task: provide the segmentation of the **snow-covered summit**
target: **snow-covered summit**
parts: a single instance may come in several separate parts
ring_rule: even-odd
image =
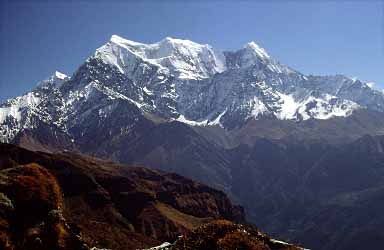
[[[256,68],[262,70],[266,69],[273,73],[284,74],[288,74],[295,73],[295,71],[285,65],[280,63],[269,55],[267,51],[263,48],[253,41],[251,41],[238,50],[234,51],[225,51],[226,58],[227,68],[247,68],[251,67]]]
[[[43,87],[41,88],[48,87],[54,87],[59,88],[64,82],[69,80],[70,78],[65,74],[58,71],[55,71],[53,74],[46,79],[38,83],[38,87]]]
[[[269,59],[270,57],[266,51],[255,43],[256,42],[252,41],[248,43],[244,46],[244,48],[254,52],[256,53],[258,57],[265,59]]]
[[[123,74],[132,75],[132,68],[136,64],[142,62],[157,66],[164,72],[173,74],[182,79],[200,79],[207,78],[217,73],[225,70],[225,58],[222,52],[214,50],[211,46],[199,44],[188,40],[176,39],[168,37],[158,42],[150,44],[140,43],[127,40],[116,35],[113,35],[108,43],[97,50],[96,56],[101,58],[106,62],[115,65]]]
[[[126,39],[119,36],[115,34],[113,34],[110,39],[110,42],[118,44],[128,45],[135,46],[139,46],[144,44],[137,42]]]
[[[54,76],[58,79],[64,80],[70,77],[68,77],[68,76],[63,73],[59,72],[60,71],[55,71]]]

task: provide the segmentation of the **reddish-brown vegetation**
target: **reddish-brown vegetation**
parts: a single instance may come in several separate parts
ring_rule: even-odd
[[[39,210],[43,215],[54,209],[59,209],[62,205],[62,193],[56,179],[47,169],[43,168],[36,164],[32,163],[21,167],[12,169],[8,171],[9,175],[13,177],[12,179],[13,183],[10,192],[13,196],[16,206],[26,211],[30,211],[30,209]]]
[[[81,249],[82,244],[71,231],[61,213],[63,205],[63,196],[56,178],[46,169],[35,163],[1,170],[0,173],[1,178],[0,185],[1,198],[0,211],[0,248],[17,250],[26,249],[34,250],[63,249],[70,249],[75,246]]]
[[[244,220],[242,208],[233,205],[224,193],[178,175],[140,167],[126,166],[104,161],[87,156],[67,153],[53,154],[38,152],[32,152],[12,145],[0,144],[0,169],[8,175],[12,175],[12,181],[7,181],[7,186],[12,188],[0,188],[0,192],[6,189],[14,204],[16,210],[20,212],[19,222],[28,222],[25,228],[34,228],[31,239],[36,239],[36,234],[41,239],[45,237],[44,243],[64,247],[74,231],[89,245],[107,249],[122,250],[145,248],[159,244],[164,240],[172,242],[180,235],[191,230],[212,219],[223,218],[231,220]],[[62,219],[45,224],[46,226],[36,228],[32,225],[48,220],[51,209],[62,211]],[[31,209],[40,214],[32,216]]]
[[[176,242],[172,248],[172,250],[231,250],[235,249],[240,250],[300,250],[303,248],[292,245],[274,242],[266,235],[260,232],[254,227],[240,224],[236,224],[226,220],[217,220],[204,225],[184,235]]]

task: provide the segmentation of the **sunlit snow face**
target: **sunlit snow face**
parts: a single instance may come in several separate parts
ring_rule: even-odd
[[[213,50],[209,45],[201,45],[188,40],[174,39],[168,37],[157,43],[149,44],[144,44],[126,40],[113,34],[109,43],[98,49],[97,55],[107,62],[114,65],[123,73],[130,75],[129,68],[139,61],[143,61],[149,64],[157,66],[165,72],[169,71],[181,79],[194,79],[194,80],[206,78],[225,70],[225,58],[222,52]]]

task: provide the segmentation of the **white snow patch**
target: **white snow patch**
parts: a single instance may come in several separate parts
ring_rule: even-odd
[[[274,239],[270,239],[271,242],[280,244],[285,245],[291,245],[289,243],[279,240]],[[311,249],[301,248],[303,250],[309,250]]]
[[[145,250],[165,250],[170,249],[168,248],[172,245],[170,244],[172,243],[166,242],[162,243],[161,245],[157,246],[147,249],[142,249]]]
[[[285,245],[289,245],[289,243],[279,240],[274,239],[270,239],[270,241],[274,242],[272,243],[277,243]]]
[[[151,95],[153,95],[153,92],[151,91],[146,87],[144,87],[143,90],[146,94]]]
[[[298,109],[298,113],[301,114],[304,120],[310,119],[312,117],[316,119],[324,120],[329,119],[333,117],[346,117],[352,114],[352,112],[361,106],[349,100],[343,100],[331,95],[327,94],[322,98],[318,98],[311,96],[302,103]],[[313,106],[315,107],[311,107],[308,111],[308,105]]]
[[[256,118],[261,114],[262,114],[269,111],[268,110],[264,103],[261,101],[256,97],[255,97],[249,101],[249,105],[253,108],[251,112],[251,116],[255,118]]]
[[[192,126],[204,126],[208,125],[209,120],[198,121],[188,120],[184,115],[180,114],[178,118],[173,120],[175,120]]]
[[[282,72],[281,68],[273,64],[268,64],[267,67],[272,71],[276,73],[282,73]]]
[[[367,82],[366,84],[369,88],[373,89],[375,85],[375,82]]]
[[[61,80],[65,80],[64,79],[68,78],[68,76],[58,71],[55,71],[55,72],[54,76],[59,79]]]
[[[313,118],[323,120],[328,119],[334,117],[346,117],[352,114],[352,112],[361,107],[352,101],[340,99],[335,96],[329,94],[325,94],[320,97],[315,97],[311,95],[304,98],[300,100],[295,100],[294,95],[288,95],[278,92],[277,93],[280,98],[280,110],[274,114],[280,119],[285,120],[296,119],[299,114],[303,120],[307,120]]]
[[[227,109],[226,109],[221,113],[213,120],[209,122],[209,125],[219,125],[221,128],[222,126],[220,122],[221,117],[227,112]]]
[[[218,125],[222,127],[222,125],[220,122],[221,117],[227,112],[227,109],[226,109],[218,115],[213,121],[212,119],[208,117],[211,117],[214,115],[209,115],[206,119],[202,120],[195,121],[187,119],[184,115],[180,114],[178,118],[176,119],[172,119],[192,126],[213,126]]]
[[[170,90],[171,94],[175,96],[176,98],[176,90],[175,83],[172,83],[170,86]]]
[[[278,92],[276,93],[279,95],[281,102],[282,100],[281,108],[280,112],[277,114],[280,120],[281,119],[286,120],[293,119],[295,118],[295,114],[299,106],[299,103],[297,103],[292,95],[288,95]]]

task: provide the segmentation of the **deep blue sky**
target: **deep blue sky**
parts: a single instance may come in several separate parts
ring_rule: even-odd
[[[70,75],[97,48],[106,43],[112,34],[117,34],[128,39],[143,42],[156,42],[167,36],[186,39],[209,44],[220,49],[236,49],[253,40],[268,51],[276,59],[306,74],[334,74],[339,73],[380,84],[380,88],[384,88],[384,17],[384,5],[383,1],[306,1],[268,1],[255,3],[248,1],[218,1],[207,3],[202,1],[183,3],[185,1],[142,1],[138,3],[121,1],[80,1],[0,1],[0,101],[19,95],[33,88],[36,83],[58,70]]]

